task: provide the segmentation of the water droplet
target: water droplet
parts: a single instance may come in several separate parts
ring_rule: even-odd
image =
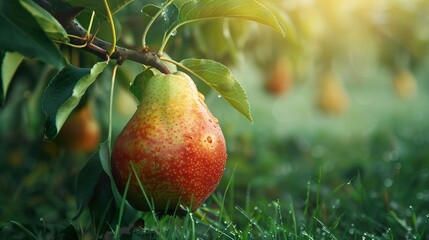
[[[222,97],[219,93],[217,96],[217,98],[221,98]]]
[[[169,18],[165,10],[163,12],[162,10],[161,16],[163,17],[164,21],[168,22],[169,20]]]
[[[212,139],[209,135],[207,138],[207,142],[210,143],[212,143]]]
[[[176,36],[177,34],[177,30],[175,30],[171,32],[170,35],[172,36]]]
[[[400,170],[402,166],[401,163],[396,163],[395,165],[395,169],[398,170]]]
[[[393,180],[389,178],[386,178],[384,181],[384,186],[387,187],[391,187],[393,184]]]

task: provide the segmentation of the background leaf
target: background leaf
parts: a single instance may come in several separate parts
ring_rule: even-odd
[[[95,227],[96,231],[94,238],[97,238],[105,232],[110,229],[110,226],[114,226],[117,222],[117,217],[116,217],[118,210],[114,197],[111,186],[112,183],[110,177],[105,173],[107,172],[102,171],[98,180],[91,199],[89,203],[89,207],[90,211],[92,217],[91,218]]]
[[[246,92],[227,67],[217,62],[212,60],[200,59],[186,59],[179,62],[183,65],[190,70],[198,78],[203,81],[216,91],[230,104],[247,118],[251,121],[253,121],[250,112],[250,108]]]
[[[179,8],[179,22],[182,24],[199,20],[214,18],[235,18],[251,20],[268,26],[283,34],[283,30],[277,19],[271,10],[261,3],[254,0],[221,0],[199,1],[190,1],[176,0],[175,3]]]
[[[21,54],[14,52],[5,52],[3,57],[1,60],[0,77],[1,75],[0,92],[0,104],[3,104],[6,98],[6,95],[8,87],[18,67],[24,58]]]
[[[79,239],[79,236],[76,229],[73,224],[70,224],[62,230],[60,231],[59,238],[61,240],[74,240]]]
[[[99,180],[100,175],[103,170],[100,159],[100,154],[98,150],[96,153],[92,155],[85,165],[79,172],[77,176],[76,183],[76,202],[77,212],[75,218],[76,220],[86,208],[90,201],[93,196],[95,188]]]
[[[57,47],[46,34],[33,16],[21,5],[20,1],[0,1],[0,29],[2,30],[2,34],[0,34],[0,48],[3,50],[13,52],[18,52],[23,55],[30,58],[37,58],[58,68],[65,66],[65,60]]]
[[[161,14],[153,23],[146,37],[147,43],[155,49],[161,43],[172,27],[177,26],[177,21],[179,13],[178,9],[175,4],[170,4],[164,9]],[[144,6],[142,10],[144,14],[143,24],[148,23],[161,9],[162,7],[151,4],[149,4]]]
[[[55,137],[69,115],[78,104],[81,98],[89,87],[108,64],[107,62],[99,62],[91,68],[78,68],[71,65],[68,65],[61,70],[52,80],[45,91],[43,103],[43,110],[47,118],[45,124],[45,135],[47,139],[51,139]]]
[[[143,7],[142,12],[148,16],[149,17],[154,17],[160,9],[161,8],[153,4],[148,4]]]
[[[106,20],[108,15],[104,5],[104,1],[102,0],[94,0],[90,1],[84,0],[65,0],[65,2],[67,2],[74,6],[84,7],[85,8],[90,9],[95,11],[98,16],[102,16]],[[133,1],[134,0],[107,0],[108,4],[110,8],[110,10],[112,14],[113,15],[127,5]]]
[[[49,38],[61,42],[68,42],[69,40],[67,36],[67,33],[60,23],[50,14],[45,10],[35,3],[35,2],[27,0],[20,0],[22,6],[28,10],[33,16],[42,28]]]

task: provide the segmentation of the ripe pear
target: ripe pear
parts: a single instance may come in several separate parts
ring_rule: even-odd
[[[281,58],[276,59],[275,63],[270,73],[269,73],[265,83],[265,89],[270,93],[275,96],[281,96],[291,88],[293,83],[292,73],[292,69],[290,68],[291,64],[290,60],[284,57],[279,57]]]
[[[179,203],[194,212],[200,205],[214,191],[222,177],[226,162],[227,156],[225,141],[222,131],[217,120],[211,113],[204,102],[204,96],[198,92],[195,84],[190,77],[180,71],[169,75],[159,74],[149,79],[144,87],[142,100],[139,104],[135,113],[118,136],[113,148],[111,160],[112,173],[117,187],[122,194],[128,179],[131,176],[127,197],[129,203],[138,210],[147,211],[151,210],[141,188],[142,187],[145,193],[153,204],[156,212],[171,214],[181,210]],[[140,187],[136,175],[141,183]]]
[[[400,69],[402,70],[397,71],[393,79],[394,85],[396,92],[400,98],[405,99],[409,99],[415,96],[417,89],[417,83],[412,73],[405,69]]]
[[[345,111],[348,106],[348,100],[347,93],[340,80],[332,71],[328,71],[322,78],[320,84],[320,88],[318,89],[317,104],[320,110],[325,113],[329,115],[337,115]]]
[[[65,122],[57,136],[55,140],[59,145],[71,151],[76,152],[89,152],[93,151],[99,147],[101,135],[101,129],[99,123],[95,117],[90,104],[87,104],[80,109],[72,114]]]

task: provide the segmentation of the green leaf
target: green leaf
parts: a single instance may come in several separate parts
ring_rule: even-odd
[[[235,18],[251,20],[266,25],[283,34],[284,34],[283,30],[278,20],[271,10],[257,0],[220,0],[192,1],[177,0],[174,2],[179,8],[179,19],[180,25],[199,20],[215,18]]]
[[[232,74],[228,68],[220,63],[212,60],[200,59],[185,59],[180,62],[183,66],[199,79],[203,81],[216,91],[231,105],[248,119],[252,122],[253,121],[251,116],[249,103],[246,92],[241,85]]]
[[[110,178],[103,170],[94,190],[93,196],[88,206],[91,214],[91,218],[95,227],[96,231],[95,239],[97,239],[107,231],[111,229],[110,227],[115,225],[117,222],[117,217],[118,209],[114,197],[111,186],[112,183]]]
[[[12,52],[18,52],[24,56],[31,58],[37,58],[58,68],[65,66],[65,61],[61,53],[57,47],[46,34],[33,16],[21,5],[20,1],[0,1],[0,28],[2,32],[0,35],[0,49]]]
[[[104,0],[89,0],[91,1],[85,0],[63,0],[66,2],[74,6],[77,6],[86,8],[95,11],[98,16],[100,16],[105,19],[108,19],[108,15],[104,4]],[[113,15],[134,0],[107,0],[112,15]]]
[[[1,62],[0,74],[1,78],[0,87],[0,105],[4,104],[6,97],[7,90],[10,83],[18,67],[24,58],[21,54],[14,52],[6,52]]]
[[[111,150],[110,149],[111,144],[111,140],[109,137],[107,140],[102,143],[101,144],[99,150],[99,155],[101,163],[101,165],[105,173],[106,172],[108,174],[111,179],[113,179],[111,172],[110,165],[110,154]]]
[[[142,98],[143,89],[149,79],[155,75],[155,74],[151,69],[147,69],[145,70],[136,76],[133,82],[130,86],[129,89],[130,91],[136,99],[140,102]]]
[[[72,111],[78,104],[80,100],[88,88],[95,80],[108,64],[107,62],[99,62],[91,68],[78,68],[71,65],[68,65],[61,70],[53,79],[45,90],[42,106],[47,118],[45,124],[45,136],[47,139],[51,139],[55,137],[61,128],[67,118]]]
[[[274,3],[269,1],[266,1],[266,7],[270,9],[276,17],[278,21],[284,32],[284,37],[286,38],[290,41],[295,44],[297,44],[298,39],[297,38],[297,31],[294,24],[292,20],[287,12],[285,12],[283,8],[277,4]]]
[[[20,0],[22,6],[28,10],[33,16],[45,32],[50,39],[65,43],[69,42],[67,35],[67,33],[60,23],[51,15],[45,10],[35,3],[35,2],[27,0]]]
[[[20,223],[15,221],[10,221],[10,223],[16,226],[20,229],[22,230],[22,232],[26,234],[33,239],[38,240],[39,238],[30,230]]]
[[[155,5],[149,4],[142,9],[144,14],[147,19],[142,20],[149,22],[157,14],[162,10],[161,14],[156,19],[152,24],[147,35],[147,42],[151,47],[157,48],[156,45],[162,42],[165,37],[169,32],[173,28],[177,25],[177,21],[179,13],[179,11],[175,4],[171,4],[166,7],[162,6],[161,8]]]
[[[88,205],[93,196],[95,188],[99,180],[101,174],[103,170],[100,159],[100,154],[98,150],[97,152],[92,155],[85,165],[79,172],[77,176],[76,183],[76,203],[77,211],[76,216],[73,218],[76,219],[81,215]]]
[[[152,4],[148,4],[143,7],[142,12],[148,16],[149,17],[153,17],[160,11],[160,7],[157,6]]]

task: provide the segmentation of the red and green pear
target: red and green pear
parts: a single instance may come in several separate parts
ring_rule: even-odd
[[[143,96],[135,113],[126,125],[117,138],[112,151],[111,164],[112,172],[116,185],[122,194],[131,175],[129,187],[126,197],[129,203],[138,210],[147,211],[151,210],[143,191],[154,205],[155,211],[161,213],[173,213],[180,210],[179,204],[194,211],[205,201],[218,185],[223,174],[227,157],[225,141],[222,131],[217,120],[211,113],[204,102],[204,96],[198,92],[195,84],[191,78],[182,72],[171,74],[163,74],[155,75],[146,82],[143,91]]]

